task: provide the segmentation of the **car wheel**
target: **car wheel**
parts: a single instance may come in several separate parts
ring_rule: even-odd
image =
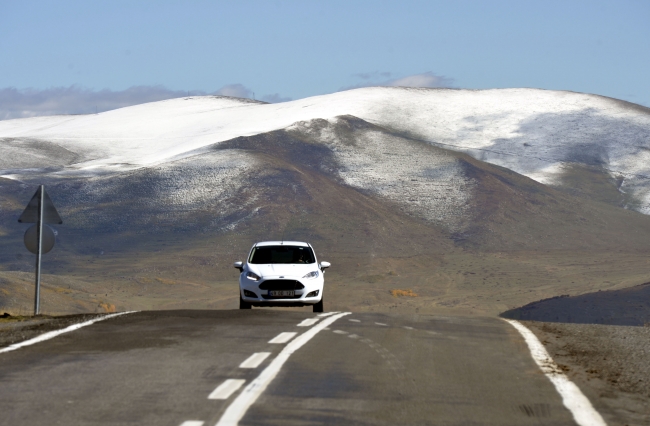
[[[239,309],[251,309],[252,307],[251,303],[245,302],[242,298],[240,293],[240,298]]]
[[[313,312],[315,312],[322,313],[324,309],[323,300],[323,298],[321,298],[321,300],[317,303],[313,305]]]

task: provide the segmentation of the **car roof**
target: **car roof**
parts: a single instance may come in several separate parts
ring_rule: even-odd
[[[259,242],[254,245],[258,247],[263,246],[275,246],[279,245],[294,246],[301,246],[308,247],[309,245],[308,243],[295,241],[267,241],[265,242]]]

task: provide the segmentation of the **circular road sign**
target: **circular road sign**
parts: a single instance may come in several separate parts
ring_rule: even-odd
[[[37,254],[38,248],[37,225],[33,225],[25,232],[24,237],[24,242],[27,249],[32,253]],[[42,254],[48,253],[54,247],[55,241],[55,235],[53,230],[48,226],[44,224],[42,230]]]

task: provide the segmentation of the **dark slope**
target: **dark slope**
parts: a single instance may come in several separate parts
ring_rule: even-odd
[[[648,216],[635,212],[616,207],[608,203],[580,198],[541,184],[507,169],[497,167],[466,157],[466,173],[479,181],[473,202],[474,219],[464,237],[469,246],[482,250],[621,250],[649,250],[650,221]]]
[[[650,282],[641,285],[620,290],[594,292],[571,297],[564,295],[538,301],[502,313],[501,317],[522,320],[568,323],[642,326],[650,324]]]

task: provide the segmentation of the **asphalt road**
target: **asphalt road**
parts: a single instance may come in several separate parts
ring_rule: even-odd
[[[158,311],[134,313],[106,320],[31,346],[0,354],[0,425],[158,425],[181,426],[216,425],[227,410],[242,411],[240,425],[294,425],[339,424],[378,425],[575,425],[570,412],[565,408],[558,392],[535,364],[521,335],[510,325],[500,319],[428,316],[409,317],[367,313],[319,317],[312,313],[259,309],[248,311]],[[287,360],[265,386],[254,385],[277,364]],[[247,410],[242,399],[250,386],[259,394]],[[268,343],[283,333],[298,333],[286,343]],[[223,390],[225,383],[243,383],[231,394]],[[286,357],[289,350],[312,333],[313,337]],[[314,324],[298,326],[304,319],[319,318]],[[255,353],[270,353],[256,365],[264,355],[249,359]],[[248,369],[240,367],[248,359]],[[325,321],[334,321],[324,329]]]

